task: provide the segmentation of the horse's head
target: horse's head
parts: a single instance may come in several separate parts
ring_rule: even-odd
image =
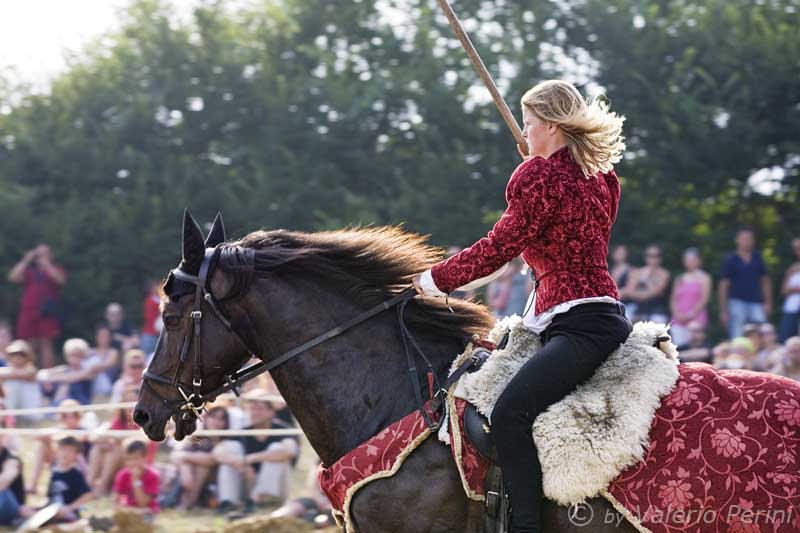
[[[231,296],[235,283],[234,270],[247,268],[247,257],[242,249],[225,249],[220,246],[226,240],[222,216],[218,215],[208,236],[204,241],[200,228],[187,210],[184,215],[182,260],[179,266],[171,271],[164,284],[164,301],[162,307],[163,329],[150,364],[146,372],[134,412],[134,420],[152,440],[162,440],[165,435],[165,425],[172,416],[176,425],[175,437],[179,440],[195,431],[197,416],[208,393],[222,386],[226,375],[242,365],[251,356],[249,346],[255,348],[254,344],[243,339],[237,332],[242,322],[247,323],[247,317]]]

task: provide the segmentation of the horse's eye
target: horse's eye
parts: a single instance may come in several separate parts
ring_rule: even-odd
[[[180,317],[176,315],[172,315],[164,317],[164,323],[168,328],[172,328],[177,327],[180,323]]]

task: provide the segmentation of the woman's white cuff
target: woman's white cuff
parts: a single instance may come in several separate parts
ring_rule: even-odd
[[[425,295],[442,297],[447,295],[443,292],[435,285],[432,275],[430,268],[421,274],[420,285]]]

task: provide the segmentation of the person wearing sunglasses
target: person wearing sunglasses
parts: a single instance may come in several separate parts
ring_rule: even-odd
[[[635,270],[628,280],[625,292],[636,304],[636,314],[633,321],[651,321],[659,323],[665,323],[669,321],[668,308],[669,302],[668,298],[670,279],[670,272],[661,266],[662,256],[660,246],[652,245],[645,250],[645,265]]]
[[[126,352],[123,358],[123,365],[122,374],[118,380],[113,384],[111,395],[111,402],[116,403],[121,402],[126,390],[134,389],[138,390],[142,382],[142,378],[146,363],[146,356],[144,352],[138,349],[131,349]]]

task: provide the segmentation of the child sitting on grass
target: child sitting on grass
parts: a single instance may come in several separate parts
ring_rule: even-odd
[[[79,508],[93,497],[91,490],[83,474],[78,466],[78,460],[83,448],[83,443],[74,437],[68,436],[58,440],[56,452],[56,463],[51,473],[51,477],[47,492],[50,503],[58,502],[63,504],[58,513],[58,518],[64,522],[71,522],[79,519]]]
[[[126,442],[124,449],[124,459],[125,467],[117,473],[113,488],[117,505],[127,508],[133,508],[141,511],[145,514],[151,516],[159,511],[158,497],[159,491],[159,473],[146,465],[147,445],[141,440],[135,439]]]

